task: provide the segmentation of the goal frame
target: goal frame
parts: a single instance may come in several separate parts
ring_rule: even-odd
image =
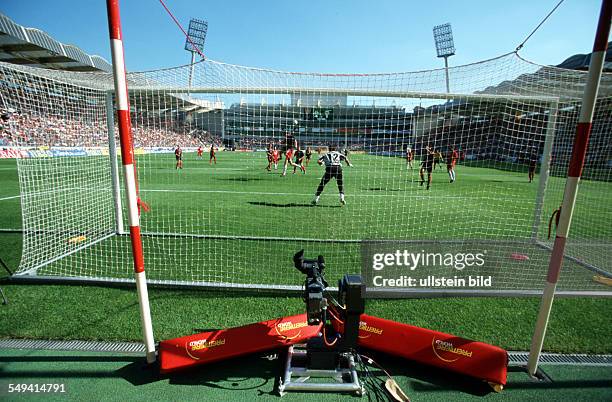
[[[551,154],[555,137],[556,119],[560,100],[556,97],[483,94],[448,94],[412,91],[386,91],[352,90],[327,88],[305,88],[287,87],[282,89],[274,88],[273,93],[319,93],[323,91],[332,95],[369,96],[396,98],[433,99],[498,100],[512,100],[530,102],[540,102],[548,110],[549,116],[545,132],[545,139],[542,161],[539,172],[539,182],[534,204],[531,242],[542,248],[550,250],[550,246],[538,240],[550,167]],[[135,283],[135,279],[105,277],[53,276],[36,274],[38,269],[90,247],[113,236],[125,236],[130,234],[124,229],[124,224],[121,182],[119,176],[118,158],[115,137],[115,91],[109,90],[105,94],[108,138],[108,154],[110,167],[115,226],[114,233],[110,234],[43,263],[27,271],[14,275],[12,279],[27,281],[45,281],[92,284],[127,285]],[[481,296],[490,297],[528,297],[542,295],[541,290],[434,289],[390,289],[368,288],[368,297],[477,297]],[[147,283],[152,286],[202,288],[212,289],[219,288],[249,291],[254,290],[264,292],[291,292],[298,293],[302,290],[300,285],[270,285],[247,283],[242,284],[221,282],[195,282],[172,280],[147,279]],[[144,88],[135,86],[129,90],[131,94],[142,91],[153,92],[202,94],[251,93],[264,94],[272,92],[269,88],[174,88],[162,87]],[[159,233],[142,231],[141,237],[167,236],[208,239],[267,240],[288,240],[284,238],[210,235],[177,233]],[[557,296],[612,296],[610,292],[561,290],[557,292]],[[316,239],[304,238],[299,241],[313,242],[359,243],[361,240]],[[569,256],[564,256],[594,272],[601,273],[598,268]],[[450,240],[436,241],[436,243],[454,243]]]

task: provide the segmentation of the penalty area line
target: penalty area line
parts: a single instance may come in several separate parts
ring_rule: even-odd
[[[157,192],[166,193],[209,193],[232,194],[257,195],[277,195],[300,196],[313,196],[313,193],[299,193],[277,192],[263,192],[243,191],[221,190],[190,190],[168,189],[142,189],[141,187],[140,192],[144,193],[149,192],[153,193]],[[432,198],[428,195],[410,194],[404,194],[400,195],[396,194],[350,194],[350,197],[385,197],[408,198]],[[437,195],[435,197],[440,198],[457,199],[466,198],[466,196],[459,196]],[[332,194],[321,194],[323,196],[327,195],[332,197]],[[333,194],[333,195],[337,196],[337,194]]]
[[[186,171],[193,171],[195,170],[207,172],[212,172],[221,170],[234,171],[252,171],[252,169],[246,168],[228,168],[206,167],[194,167],[188,166],[181,170]],[[153,167],[148,168],[157,172],[161,170],[165,173],[173,173],[179,171],[175,168]],[[262,170],[266,169],[264,167]]]

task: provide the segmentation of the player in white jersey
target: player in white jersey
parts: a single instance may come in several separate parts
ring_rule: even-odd
[[[344,195],[343,184],[342,164],[343,160],[348,166],[353,166],[345,155],[336,151],[334,147],[330,147],[330,151],[319,158],[317,163],[320,165],[325,165],[325,172],[316,191],[315,197],[311,204],[316,205],[319,201],[320,196],[323,191],[325,186],[332,178],[336,179],[340,197],[340,202],[343,206],[346,204]]]

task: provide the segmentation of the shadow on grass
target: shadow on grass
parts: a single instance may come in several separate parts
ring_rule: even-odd
[[[310,207],[335,208],[341,208],[341,205],[313,205],[309,203],[283,203],[261,202],[249,201],[248,204],[259,206],[273,207],[282,208],[305,207],[312,208]]]
[[[231,177],[229,178],[215,178],[215,180],[224,181],[242,182],[259,181],[264,180],[260,178],[250,177]]]
[[[89,378],[93,379],[100,378],[119,378],[123,377],[121,370],[104,369],[100,367],[97,369],[91,369],[91,363],[131,362],[125,367],[137,367],[142,378],[146,376],[153,378],[158,372],[157,368],[153,366],[147,366],[146,361],[143,357],[137,356],[120,356],[114,355],[100,356],[66,355],[50,356],[4,356],[0,357],[0,363],[26,363],[28,367],[33,367],[33,369],[24,369],[20,367],[16,370],[14,364],[11,369],[4,370],[3,375],[6,378],[18,379],[19,378],[27,379],[44,378]],[[60,366],[55,365],[63,363],[75,363],[77,366],[72,365],[64,369]],[[90,364],[82,370],[77,369],[80,363]]]
[[[176,385],[205,387],[223,391],[242,391],[255,390],[258,395],[275,395],[278,383],[278,379],[282,371],[282,363],[284,359],[278,357],[272,360],[266,357],[269,355],[258,354],[240,357],[221,362],[212,363],[165,375],[159,373],[158,367],[146,366],[143,360],[131,363],[116,371],[116,375],[136,386],[144,385],[162,380],[168,380],[170,384]],[[210,395],[210,391],[203,390],[202,395]]]
[[[526,366],[508,366],[508,373],[522,373],[523,375],[519,377],[513,375],[508,382],[507,387],[513,389],[544,389],[564,389],[597,388],[610,388],[611,384],[610,379],[599,379],[563,381],[556,380],[551,376],[540,366],[537,371],[536,378],[529,375]]]
[[[266,358],[271,352],[240,357],[225,361],[208,364],[167,375],[143,375],[143,361],[136,361],[119,370],[120,376],[135,385],[142,385],[167,378],[172,385],[201,386],[224,391],[238,391],[255,390],[258,396],[265,395],[276,395],[279,380],[284,370],[285,356],[285,350],[276,352],[275,359]],[[416,391],[455,391],[476,396],[485,396],[493,392],[487,384],[480,380],[386,355],[378,354],[368,350],[367,355],[372,357],[401,382],[409,382],[412,389]],[[386,380],[386,374],[370,366],[369,372],[377,378],[374,383]],[[386,400],[380,388],[374,390],[370,387],[367,393],[376,400]],[[368,381],[364,372],[360,371],[359,374],[363,381]]]
[[[400,189],[386,188],[376,187],[373,187],[369,188],[364,188],[361,190],[370,191],[380,191],[393,192],[397,192],[404,191],[406,190]]]
[[[6,378],[22,379],[51,378],[74,378],[105,379],[121,378],[135,386],[141,386],[167,380],[172,385],[207,387],[202,391],[202,395],[231,396],[227,391],[239,391],[235,396],[251,398],[261,396],[276,395],[279,379],[283,371],[285,359],[283,351],[278,351],[272,356],[271,352],[240,357],[222,362],[207,364],[167,375],[160,375],[158,365],[148,365],[143,357],[114,355],[102,356],[65,355],[57,356],[0,356],[0,363],[21,363],[32,364],[41,363],[50,368],[40,370],[40,366],[30,369],[6,370],[3,375]],[[487,384],[480,380],[386,355],[366,351],[367,356],[372,357],[394,377],[406,392],[411,393],[457,392],[474,396],[485,397],[493,392]],[[524,379],[515,374],[510,376],[506,392],[513,390],[532,390],[540,392],[547,390],[578,389],[606,389],[610,387],[610,379],[584,379],[557,381],[538,381],[532,379],[525,374]],[[127,362],[127,364],[117,369],[100,367],[79,369],[79,364]],[[385,400],[381,391],[368,388],[368,400]],[[385,380],[386,376],[381,370],[370,366],[370,373],[380,382]],[[53,363],[73,363],[77,365],[65,369],[61,366],[54,366]],[[364,373],[360,371],[360,378],[371,385]],[[509,367],[509,373],[519,371]]]
[[[406,377],[414,391],[421,392],[440,392],[455,391],[483,397],[489,394],[496,394],[493,390],[485,381],[445,370],[386,355],[379,355],[374,359],[393,375]],[[558,381],[544,373],[545,381],[533,379],[526,373],[525,369],[518,369],[512,366],[508,368],[508,373],[523,372],[526,376],[517,379],[516,375],[510,375],[505,389],[510,390],[521,389],[530,390],[577,389],[610,388],[610,379],[584,379]],[[373,371],[381,379],[385,374]],[[375,356],[372,352],[368,351],[368,356]]]
[[[23,362],[34,363],[38,362],[43,363],[50,362],[48,363],[61,362],[108,362],[139,362],[144,363],[144,358],[140,356],[117,356],[107,355],[103,356],[99,355],[95,356],[69,355],[63,355],[59,356],[0,356],[0,363],[18,363]]]
[[[374,352],[369,350],[365,352],[367,356],[371,357],[383,367],[401,383],[408,381],[412,389],[416,391],[455,391],[476,396],[485,396],[493,392],[492,388],[486,383],[477,379],[445,370],[417,363],[404,359]],[[370,368],[370,371],[379,378],[384,380],[385,374],[380,370]]]
[[[152,383],[163,380],[164,378],[159,372],[159,365],[156,363],[151,365],[146,363],[145,358],[141,358],[133,362],[115,371],[114,370],[114,375],[124,379],[133,385],[138,386]]]

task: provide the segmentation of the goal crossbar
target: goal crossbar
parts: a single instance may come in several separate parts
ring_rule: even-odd
[[[546,104],[556,104],[559,100],[558,96],[538,96],[506,94],[470,93],[448,93],[394,90],[356,89],[348,89],[333,87],[310,88],[306,87],[260,87],[244,86],[231,87],[227,86],[209,87],[165,87],[149,86],[145,87],[131,86],[129,91],[131,95],[144,94],[158,92],[166,92],[170,94],[282,94],[316,95],[337,96],[372,97],[390,98],[433,99],[445,100],[450,99],[483,100],[495,100],[540,102]],[[107,93],[115,93],[112,89]]]

